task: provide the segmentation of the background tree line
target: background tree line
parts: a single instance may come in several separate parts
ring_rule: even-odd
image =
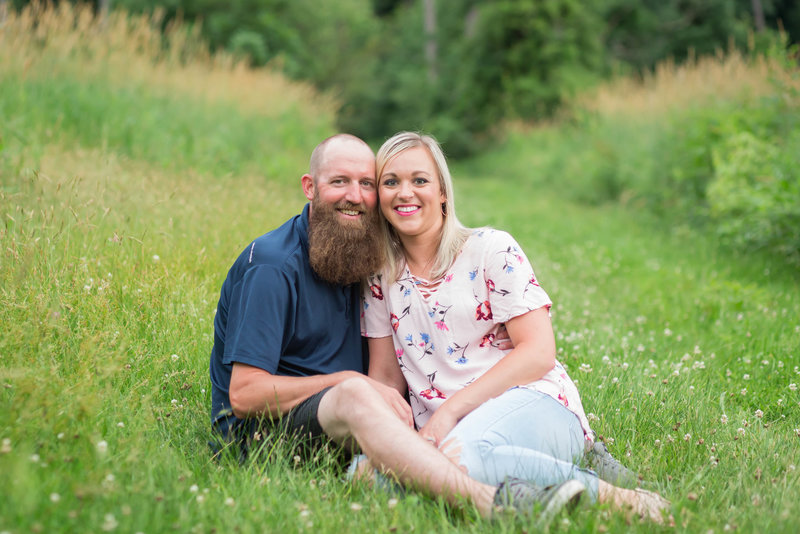
[[[338,116],[339,128],[378,141],[400,129],[420,129],[436,133],[452,156],[466,155],[490,140],[501,121],[541,119],[552,115],[570,95],[616,73],[626,73],[649,69],[666,58],[682,61],[692,54],[703,55],[731,47],[760,50],[783,28],[792,42],[800,39],[800,4],[792,0],[496,0],[339,0],[332,2],[316,0],[96,0],[97,9],[122,8],[134,13],[164,9],[164,24],[177,17],[199,25],[213,50],[224,49],[247,58],[254,65],[274,64],[290,77],[310,81],[320,89],[334,94],[342,104]],[[10,0],[17,8],[27,3],[23,0]]]

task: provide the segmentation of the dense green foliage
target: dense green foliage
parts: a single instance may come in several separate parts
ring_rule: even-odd
[[[198,21],[213,50],[225,49],[248,58],[254,65],[277,64],[290,77],[310,81],[340,99],[339,128],[379,142],[401,128],[435,131],[451,156],[463,156],[475,152],[499,136],[497,125],[508,119],[536,120],[551,116],[569,96],[614,73],[652,69],[661,60],[713,53],[730,47],[762,49],[779,26],[786,29],[793,40],[800,40],[800,6],[790,0],[760,0],[767,30],[751,41],[754,24],[753,0],[596,0],[589,2],[574,0],[347,0],[332,2],[313,0],[110,0],[111,6],[137,12],[164,9],[167,21],[179,16],[188,21]]]

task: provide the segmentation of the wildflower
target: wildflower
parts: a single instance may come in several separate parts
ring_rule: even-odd
[[[728,418],[726,414],[722,414],[720,420],[722,424],[727,424],[728,422]]]
[[[747,394],[747,388],[743,388],[740,392],[741,395],[744,396]]]
[[[796,383],[790,383],[789,388],[791,391],[795,391],[797,390],[797,386]]]
[[[200,503],[204,502],[205,498],[205,496],[201,494],[196,496],[196,502]]]
[[[104,440],[100,440],[96,445],[96,449],[99,454],[105,454],[108,450],[108,443]]]
[[[293,458],[293,461],[295,465],[298,465],[301,461],[301,459],[299,455],[295,455]]]
[[[34,463],[38,463],[40,461],[40,457],[39,455],[34,453],[30,457],[30,461]]]
[[[743,379],[747,381],[748,380],[750,379],[750,375],[748,374],[744,374],[743,377]]]
[[[396,498],[390,498],[387,503],[387,507],[390,509],[392,509],[396,507],[398,503],[398,499]]]
[[[231,497],[227,497],[225,500],[224,504],[227,506],[233,507],[235,504],[235,502],[233,498]]]
[[[587,414],[587,418],[590,422],[594,422],[599,421],[599,417],[595,415],[596,414],[590,412],[590,413]]]
[[[5,454],[10,453],[12,449],[11,446],[11,440],[8,438],[4,438],[0,447],[0,453]]]
[[[799,436],[800,438],[800,428],[795,428],[794,431],[798,438]]]
[[[623,371],[624,370],[627,370],[629,366],[630,365],[626,362],[624,362],[621,367]]]
[[[65,434],[62,432],[61,432],[57,435],[57,439],[62,440],[64,438]]]
[[[362,510],[363,506],[359,503],[355,502],[350,504],[350,509],[354,511],[358,511]]]
[[[602,362],[606,364],[610,364],[610,358],[606,355],[602,357]]]
[[[102,527],[101,527],[103,531],[111,531],[117,528],[118,524],[117,520],[115,519],[114,515],[110,514],[105,514],[104,521]]]
[[[194,493],[198,492],[199,488],[196,484],[193,484],[189,489],[190,492]]]
[[[304,509],[300,511],[299,516],[302,518],[308,517],[311,513],[311,511],[307,509]]]
[[[763,418],[763,411],[759,409],[758,408],[755,412],[755,416],[760,419],[761,418]]]
[[[579,370],[583,372],[587,372],[588,373],[592,372],[592,369],[590,365],[585,363],[582,363],[580,366]]]
[[[58,493],[52,493],[51,492],[50,497],[51,502],[55,503],[59,502],[61,497],[60,496]]]
[[[152,259],[154,262],[158,262],[160,259],[161,258],[157,255],[153,255],[152,258]]]
[[[117,427],[122,428],[126,427],[125,426],[124,422],[118,422],[117,425]]]
[[[683,436],[684,441],[689,441],[691,438],[691,434],[687,433]]]
[[[661,444],[661,443],[660,439],[656,439],[654,443],[654,444],[656,448],[660,448]]]
[[[179,356],[176,354],[172,354],[171,357],[172,360],[175,361],[179,359]]]
[[[666,328],[663,333],[664,333],[665,336],[671,336],[673,332],[668,328]]]
[[[740,426],[737,430],[737,432],[740,436],[744,436],[745,434],[745,429],[741,427]]]
[[[731,377],[732,375],[732,371],[730,369],[726,369],[726,377]]]

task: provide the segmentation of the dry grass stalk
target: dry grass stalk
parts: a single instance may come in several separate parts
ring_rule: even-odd
[[[0,27],[0,75],[14,73],[28,77],[48,77],[60,74],[68,74],[88,80],[99,79],[118,86],[147,86],[149,90],[182,95],[202,100],[234,102],[245,111],[267,117],[279,115],[289,109],[301,109],[310,115],[329,114],[335,110],[335,103],[331,98],[320,95],[309,85],[289,80],[272,68],[253,68],[224,52],[210,53],[199,33],[199,25],[188,26],[180,22],[170,23],[162,34],[163,12],[134,16],[121,11],[113,11],[104,19],[96,17],[91,7],[86,5],[74,6],[66,1],[53,5],[33,2],[19,12],[10,9]]]

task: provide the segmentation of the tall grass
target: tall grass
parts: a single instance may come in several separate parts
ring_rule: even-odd
[[[35,2],[19,13],[11,11],[0,30],[0,114],[5,158],[14,158],[23,144],[77,143],[86,147],[103,147],[161,165],[190,165],[225,174],[248,166],[271,171],[280,167],[276,160],[300,156],[308,151],[307,140],[323,137],[332,130],[334,103],[305,85],[290,81],[269,69],[250,69],[223,53],[211,54],[198,35],[197,28],[174,24],[161,31],[161,15],[130,17],[118,10],[102,20],[95,18],[91,7],[62,2],[51,8]],[[263,147],[268,144],[281,148],[266,159]]]
[[[207,370],[216,300],[228,266],[249,240],[297,213],[305,200],[297,187],[311,149],[329,130],[332,118],[304,89],[288,85],[282,100],[296,102],[296,111],[276,113],[268,123],[280,132],[267,135],[265,113],[249,107],[258,97],[237,96],[211,63],[194,63],[199,73],[208,68],[208,99],[191,86],[164,86],[143,76],[132,91],[116,76],[98,72],[83,79],[79,75],[97,68],[88,55],[73,54],[73,67],[31,59],[27,72],[16,57],[39,57],[38,40],[18,38],[8,50],[12,14],[0,31],[0,104],[2,111],[0,165],[0,437],[0,532],[230,532],[488,532],[532,531],[531,520],[509,517],[490,522],[418,495],[392,496],[341,481],[341,467],[326,453],[315,463],[297,465],[284,443],[264,462],[212,461],[207,447],[209,390]],[[542,282],[556,303],[553,315],[561,357],[577,380],[595,429],[607,439],[613,452],[673,500],[677,527],[661,529],[600,506],[585,507],[553,524],[551,531],[795,532],[799,515],[797,461],[800,456],[800,313],[795,274],[763,257],[737,257],[685,226],[662,228],[614,204],[589,206],[572,203],[531,173],[546,169],[568,182],[582,177],[556,142],[577,134],[554,127],[536,145],[520,136],[502,150],[454,168],[460,214],[470,225],[491,224],[514,233],[531,257]],[[223,146],[236,161],[222,163],[158,133],[160,124],[185,124],[199,147]],[[138,122],[143,135],[123,140],[124,106],[131,120],[151,111],[162,119]],[[63,26],[102,28],[62,6],[39,16],[67,18]],[[236,127],[254,133],[256,140],[229,137]],[[119,45],[133,56],[115,69],[136,62],[135,46]],[[249,70],[244,76],[273,76]],[[81,34],[73,48],[91,37]]]

